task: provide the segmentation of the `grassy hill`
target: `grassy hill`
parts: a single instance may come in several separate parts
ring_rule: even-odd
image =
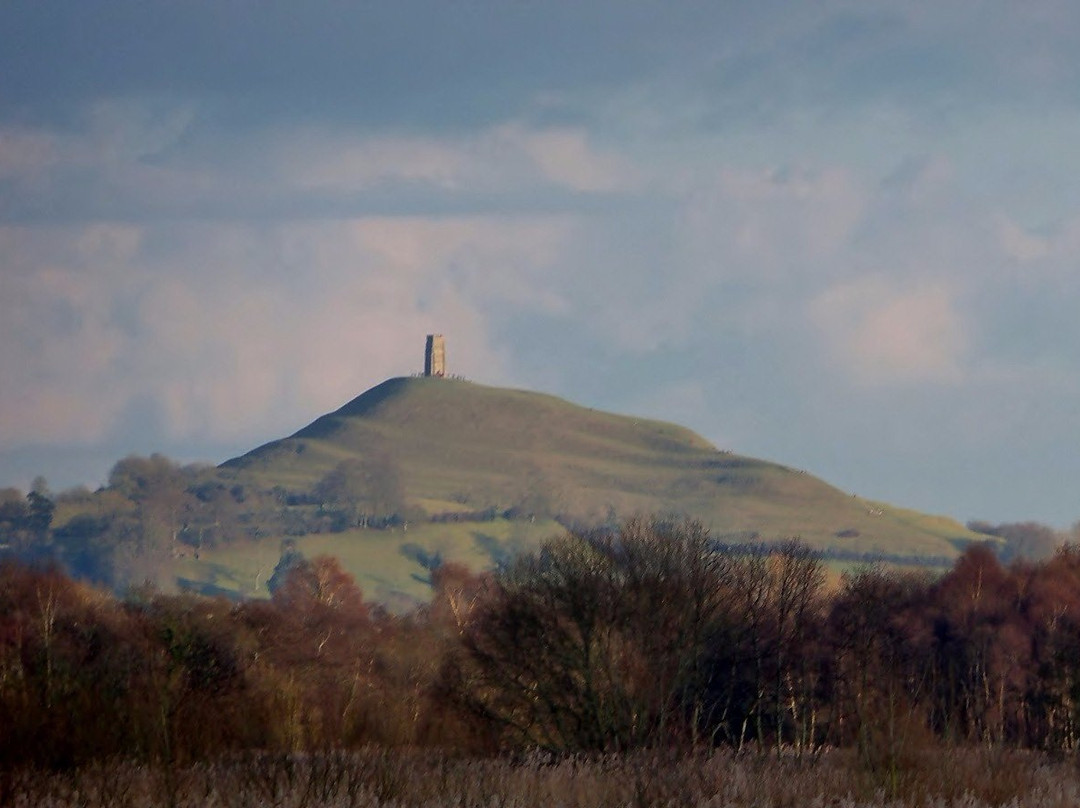
[[[976,536],[956,522],[853,497],[808,474],[773,463],[719,451],[695,433],[673,424],[595,411],[549,395],[490,387],[458,380],[426,378],[397,378],[386,381],[285,439],[271,442],[225,464],[222,470],[261,487],[281,486],[291,491],[307,491],[344,460],[366,460],[397,479],[406,502],[430,515],[491,510],[544,519],[557,516],[591,524],[644,512],[672,513],[702,519],[719,538],[731,541],[773,541],[797,536],[814,547],[848,552],[950,557]]]
[[[219,467],[180,466],[158,455],[120,460],[104,489],[61,497],[40,555],[50,555],[87,578],[121,588],[150,579],[167,590],[177,587],[236,596],[263,596],[286,539],[307,556],[336,555],[370,596],[396,608],[427,599],[430,571],[443,560],[461,561],[474,569],[490,567],[563,531],[565,525],[595,526],[642,514],[697,518],[721,541],[738,544],[799,539],[825,552],[833,568],[869,555],[898,562],[920,559],[948,563],[967,542],[987,540],[956,522],[854,497],[802,471],[720,450],[689,430],[669,423],[595,411],[546,394],[497,388],[450,379],[400,378],[388,380],[288,437],[268,443]]]

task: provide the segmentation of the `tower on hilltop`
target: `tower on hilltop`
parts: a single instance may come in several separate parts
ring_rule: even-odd
[[[424,377],[442,377],[446,376],[445,365],[445,343],[444,338],[441,334],[427,335],[426,343],[424,371]]]

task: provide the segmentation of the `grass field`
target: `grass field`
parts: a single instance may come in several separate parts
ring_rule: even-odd
[[[400,611],[430,599],[429,572],[421,560],[438,555],[442,560],[460,562],[475,570],[491,568],[508,553],[532,548],[563,531],[557,523],[547,520],[529,521],[496,519],[488,522],[450,523],[419,523],[408,527],[382,530],[353,530],[340,533],[314,534],[294,539],[297,549],[309,558],[325,555],[334,556],[356,580],[366,595]],[[176,562],[174,573],[187,588],[234,597],[268,597],[267,582],[280,557],[280,540],[267,539],[259,542],[245,542],[200,552],[197,559],[192,552]]]

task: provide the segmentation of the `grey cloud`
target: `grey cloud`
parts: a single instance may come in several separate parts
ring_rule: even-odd
[[[188,108],[160,109],[151,116],[136,103],[105,105],[107,111],[90,117],[82,129],[59,135],[43,129],[0,128],[0,221],[28,223],[105,221],[110,222],[336,219],[367,215],[459,215],[463,213],[533,213],[609,209],[631,203],[629,178],[611,155],[590,141],[585,130],[563,127],[533,129],[511,123],[455,137],[375,136],[309,126],[259,132],[243,137],[228,132],[195,147],[184,143]],[[434,163],[426,174],[424,160]],[[41,155],[26,161],[24,154]]]
[[[0,17],[0,72],[14,80],[3,105],[8,114],[56,115],[67,106],[95,98],[161,96],[203,100],[219,119],[243,126],[244,121],[302,117],[345,120],[360,124],[413,123],[475,124],[515,116],[536,92],[587,88],[620,82],[654,67],[697,30],[697,11],[651,3],[511,4],[496,2],[293,3],[289,2],[248,2],[149,4],[117,0],[107,4],[8,3]]]
[[[139,3],[132,0],[75,4],[23,0],[6,3],[0,13],[0,75],[6,76],[0,118],[67,125],[93,101],[122,98],[196,102],[208,126],[244,130],[273,121],[322,120],[358,126],[468,129],[522,116],[553,114],[537,100],[561,98],[562,113],[592,121],[611,96],[638,85],[655,86],[669,99],[681,95],[702,100],[714,124],[728,115],[782,115],[794,105],[843,105],[887,99],[917,106],[970,103],[981,98],[1017,101],[1035,92],[1071,100],[1077,72],[1069,30],[1075,30],[1079,13],[1068,4],[1041,15],[1043,4],[987,3],[979,14],[961,13],[961,7],[918,2],[793,4],[789,2],[735,3],[586,2],[549,4],[423,0],[378,3],[312,2]]]

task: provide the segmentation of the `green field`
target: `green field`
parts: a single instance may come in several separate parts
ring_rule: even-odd
[[[474,570],[492,568],[501,554],[534,548],[563,530],[556,522],[546,520],[528,521],[496,519],[479,523],[422,523],[403,528],[379,530],[352,530],[339,533],[315,534],[294,538],[296,547],[309,559],[325,555],[336,557],[368,596],[400,611],[430,598],[429,571],[418,559],[422,554],[464,564]],[[231,597],[268,597],[267,582],[280,556],[280,541],[267,539],[259,542],[245,542],[200,552],[197,559],[192,552],[177,560],[174,573],[185,586]]]

